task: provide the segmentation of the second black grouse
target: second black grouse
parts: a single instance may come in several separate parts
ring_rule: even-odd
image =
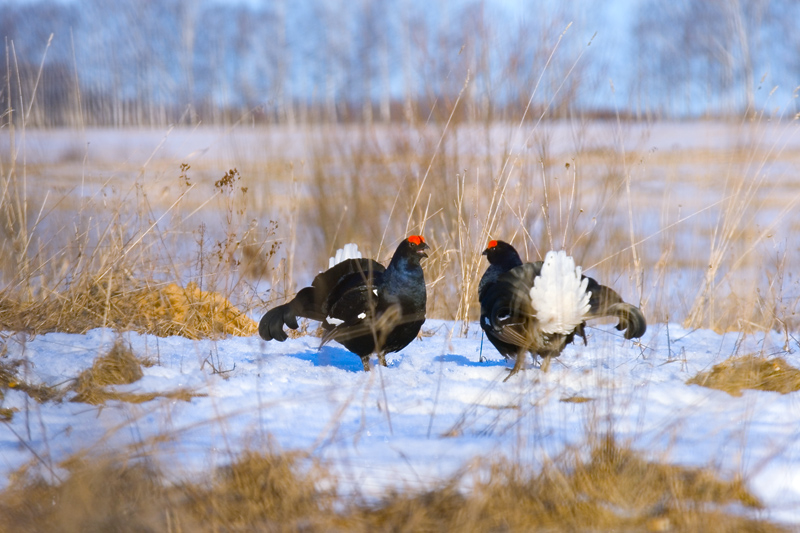
[[[544,261],[523,263],[514,247],[503,241],[492,240],[483,253],[490,263],[479,284],[479,300],[481,308],[480,324],[487,337],[504,357],[516,359],[509,377],[519,371],[525,358],[526,351],[541,356],[543,370],[547,370],[551,358],[560,355],[566,345],[572,342],[576,334],[586,340],[584,329],[587,319],[611,316],[619,319],[617,330],[624,330],[625,339],[640,338],[646,332],[646,320],[640,309],[623,301],[615,291],[582,274],[580,267],[576,267],[573,259],[563,251],[547,253]]]

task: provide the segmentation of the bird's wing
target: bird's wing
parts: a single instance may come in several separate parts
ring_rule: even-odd
[[[370,259],[348,259],[323,272],[316,276],[312,283],[314,291],[314,304],[322,315],[327,316],[330,309],[335,302],[342,298],[343,294],[358,287],[376,283],[377,279],[381,276],[385,269],[382,265]]]
[[[481,326],[487,331],[491,330],[492,334],[502,342],[526,349],[531,343],[529,336],[530,322],[535,319],[535,312],[531,307],[530,290],[534,279],[539,273],[541,269],[541,263],[527,263],[512,269],[498,277],[496,282],[486,287],[480,299],[482,311]]]
[[[383,272],[371,273],[360,271],[344,276],[330,292],[322,306],[325,316],[322,321],[323,328],[327,331],[323,338],[323,344],[334,338],[342,339],[356,337],[369,331],[369,325],[375,317],[378,300],[377,293]]]
[[[388,335],[403,319],[401,309],[399,305],[393,305],[374,316],[370,316],[368,312],[364,312],[365,317],[354,322],[349,322],[337,324],[326,330],[322,338],[321,347],[331,340],[336,340],[339,342],[345,342],[348,340],[367,335],[372,335],[375,346],[379,347],[383,346]]]
[[[639,308],[623,301],[619,294],[609,287],[600,284],[592,278],[587,277],[589,281],[587,290],[591,291],[590,308],[587,318],[614,317],[619,319],[616,329],[624,332],[625,339],[640,338],[646,331],[646,319]]]
[[[535,316],[536,312],[532,306],[530,292],[536,277],[541,273],[542,262],[526,263],[512,269],[498,277],[497,282],[487,291],[486,298],[491,304],[494,319],[500,316],[499,312],[503,307],[507,308],[512,322],[520,322],[524,316]]]
[[[354,287],[368,282],[385,270],[383,266],[371,259],[347,259],[335,265],[331,268],[317,275],[314,279],[311,286],[301,290],[290,304],[292,312],[297,316],[323,322],[329,313],[330,302],[338,300],[343,292],[350,290]]]
[[[323,307],[326,312],[327,316],[346,323],[355,323],[365,318],[367,313],[377,305],[377,291],[382,277],[381,273],[366,276],[360,272],[350,274],[341,280],[328,296]]]
[[[291,301],[270,310],[263,316],[259,323],[259,335],[266,340],[272,340],[285,341],[288,336],[283,329],[284,325],[292,329],[298,329],[297,317],[301,317],[324,322],[328,314],[327,306],[332,294],[346,290],[354,284],[368,279],[384,271],[384,267],[371,259],[348,259],[335,265],[331,268],[317,275],[314,279],[311,286],[300,290]]]
[[[354,274],[359,274],[365,281],[374,274],[381,273],[386,269],[379,263],[370,259],[358,258],[360,259],[347,259],[337,264],[316,276],[311,284],[314,289],[316,301],[320,302],[324,301],[335,288],[346,279],[350,278]]]
[[[527,350],[533,343],[530,337],[528,328],[526,328],[524,324],[511,324],[499,327],[492,330],[493,336],[498,340],[506,344],[515,346],[521,351]]]
[[[371,279],[365,280],[361,273],[354,273],[342,280],[327,303],[327,315],[322,325],[326,331],[322,340],[322,345],[334,339],[340,342],[349,339],[371,334],[375,336],[375,346],[381,346],[388,334],[403,320],[402,309],[399,304],[380,306],[378,292],[383,273],[375,273]]]

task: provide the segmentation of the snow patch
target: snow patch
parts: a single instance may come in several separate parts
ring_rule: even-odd
[[[504,384],[510,364],[484,339],[476,322],[465,338],[454,334],[462,323],[429,319],[423,327],[424,337],[388,357],[389,367],[364,373],[360,358],[333,341],[319,350],[319,339],[311,334],[281,342],[266,342],[256,336],[194,341],[180,337],[162,338],[130,332],[121,334],[136,355],[156,363],[144,369],[145,377],[124,390],[163,394],[187,387],[200,395],[185,401],[160,397],[140,405],[114,401],[102,408],[69,402],[33,403],[21,390],[7,389],[1,406],[18,410],[0,433],[0,487],[8,485],[8,474],[45,456],[54,465],[76,453],[136,447],[178,477],[208,473],[209,464],[226,464],[235,453],[259,444],[258,438],[274,440],[283,450],[303,450],[329,464],[340,475],[341,491],[379,497],[388,488],[429,488],[479,457],[546,459],[585,442],[591,421],[613,421],[614,434],[647,457],[687,466],[716,466],[724,478],[741,475],[766,507],[759,515],[800,525],[800,447],[796,446],[800,417],[796,393],[783,395],[753,391],[738,397],[686,383],[686,379],[740,351],[780,352],[784,339],[774,332],[759,336],[720,335],[707,330],[687,330],[675,324],[652,324],[639,346],[620,339],[612,324],[591,328],[588,345],[570,344],[546,374],[531,366]],[[85,334],[5,335],[8,360],[24,361],[20,377],[29,383],[55,385],[68,382],[108,350],[120,334],[102,328]],[[561,401],[575,397],[590,399],[582,404]],[[789,354],[786,360],[799,367],[797,355]]]

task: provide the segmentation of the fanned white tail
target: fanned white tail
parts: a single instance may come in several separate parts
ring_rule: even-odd
[[[344,244],[344,247],[337,250],[334,257],[330,257],[328,268],[331,268],[337,264],[348,259],[355,259],[362,258],[362,254],[358,249],[358,245],[354,243]]]
[[[577,326],[583,322],[585,314],[590,310],[589,300],[592,292],[587,292],[588,279],[581,280],[581,267],[576,267],[573,258],[566,255],[565,251],[551,251],[547,253],[539,276],[534,279],[534,284],[530,291],[531,302],[536,314],[542,332],[546,334],[568,334],[574,331]]]

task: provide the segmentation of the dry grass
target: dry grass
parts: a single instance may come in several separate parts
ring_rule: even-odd
[[[305,472],[298,457],[292,454],[246,453],[231,465],[219,470],[207,480],[172,484],[152,465],[122,458],[75,459],[60,465],[69,472],[63,482],[52,484],[22,472],[16,475],[11,486],[0,494],[0,531],[46,531],[269,531],[326,530],[332,515],[332,494],[317,488],[327,474],[317,467]]]
[[[69,532],[92,531],[166,531],[165,511],[169,509],[168,495],[165,491],[160,476],[150,468],[139,463],[118,462],[106,459],[96,461],[76,460],[62,466],[67,470],[68,474],[63,482],[53,485],[40,478],[30,478],[23,475],[4,491],[0,505],[0,529],[10,532],[14,531],[41,532],[56,531]]]
[[[16,385],[17,379],[16,377],[18,364],[7,362],[4,360],[0,360],[0,403],[5,399],[5,390],[12,386]],[[2,407],[4,408],[0,408],[0,421],[8,421],[12,420],[15,410],[11,408]]]
[[[159,286],[129,280],[109,283],[101,280],[87,286],[75,287],[65,292],[34,300],[18,300],[6,294],[0,294],[0,329],[29,332],[39,334],[55,331],[82,333],[97,327],[112,327],[118,330],[131,330],[163,336],[178,335],[193,339],[216,338],[226,335],[250,336],[257,332],[257,324],[218,293],[200,290],[196,283],[190,282],[184,289],[175,283]]]
[[[76,392],[71,401],[96,405],[103,404],[110,400],[115,400],[130,403],[143,403],[159,397],[189,401],[194,397],[205,396],[186,389],[180,389],[163,393],[137,393],[109,390],[108,386],[129,384],[134,383],[143,377],[142,365],[150,366],[152,362],[140,360],[123,341],[118,340],[107,354],[99,357],[94,361],[92,367],[82,372],[77,378],[75,383],[70,389]]]
[[[573,396],[564,397],[560,399],[561,402],[568,403],[585,403],[589,402],[594,401],[594,398],[577,395],[571,395]]]
[[[129,403],[143,403],[158,398],[176,399],[189,402],[194,397],[205,396],[205,394],[182,388],[171,391],[139,393],[133,392],[122,392],[113,390],[113,385],[122,385],[134,383],[143,377],[142,366],[151,366],[152,362],[138,358],[123,341],[118,340],[107,353],[96,358],[91,368],[85,370],[76,377],[67,381],[74,381],[71,386],[65,388],[61,387],[27,383],[19,374],[21,361],[6,362],[0,359],[0,402],[4,396],[4,391],[11,389],[22,391],[38,403],[54,401],[59,402],[70,392],[75,392],[70,401],[101,405],[113,400]],[[16,410],[5,408],[0,411],[2,419],[11,420]]]
[[[464,330],[477,315],[476,281],[486,264],[480,253],[490,237],[513,241],[527,260],[540,259],[548,248],[567,248],[594,278],[613,286],[627,300],[641,304],[651,322],[670,320],[722,331],[762,331],[797,322],[798,298],[787,269],[796,253],[783,243],[788,216],[799,197],[786,188],[785,175],[797,162],[792,151],[751,146],[661,151],[621,150],[610,140],[600,149],[587,141],[563,144],[564,125],[542,123],[535,129],[467,124],[409,129],[355,127],[308,129],[302,162],[274,153],[275,161],[242,161],[241,173],[221,159],[171,168],[158,160],[125,180],[99,175],[90,186],[104,192],[85,201],[68,186],[86,174],[83,168],[66,169],[65,187],[48,198],[37,195],[35,185],[54,169],[46,165],[27,168],[27,185],[14,173],[4,178],[6,218],[0,232],[2,277],[10,281],[0,294],[0,327],[17,331],[81,331],[104,324],[160,334],[203,335],[220,327],[188,326],[138,314],[132,301],[153,302],[152,293],[174,284],[190,291],[190,283],[228,298],[244,313],[258,312],[295,294],[298,279],[322,268],[331,252],[347,242],[358,242],[365,254],[383,261],[408,233],[424,233],[434,248],[424,266],[429,284],[429,316],[464,321]],[[620,138],[631,125],[607,125],[606,138]],[[270,292],[250,290],[250,281],[269,280]],[[531,141],[523,147],[513,136]],[[725,181],[717,178],[724,163]],[[758,219],[774,212],[771,222]],[[277,132],[263,131],[274,140]]]
[[[34,385],[26,382],[20,378],[19,374],[20,366],[24,364],[22,361],[16,360],[10,361],[0,358],[0,403],[4,399],[5,393],[8,389],[20,390],[36,401],[41,403],[42,402],[58,400],[62,397],[62,393],[55,387],[39,384]],[[16,412],[16,408],[2,408],[0,411],[0,419],[5,420],[11,420]]]
[[[263,530],[273,531],[307,529],[324,530],[333,512],[333,491],[320,489],[320,485],[330,485],[327,472],[316,466],[305,472],[300,462],[300,456],[293,454],[264,454],[249,452],[244,454],[229,466],[221,469],[206,483],[183,485],[182,489],[187,496],[185,511],[200,523],[207,525],[207,530],[221,529],[230,531]]]
[[[739,480],[723,481],[707,469],[691,469],[651,462],[608,439],[591,448],[585,461],[577,451],[535,473],[519,465],[501,461],[472,468],[427,491],[390,492],[373,503],[354,503],[337,499],[335,481],[321,465],[307,463],[301,455],[247,452],[206,479],[171,484],[154,466],[122,459],[71,460],[61,466],[69,472],[63,481],[52,484],[23,472],[13,476],[11,486],[0,494],[0,528],[4,531],[253,531],[606,531],[731,531],[776,532],[784,530],[768,521],[748,517],[748,512],[729,512],[732,503],[744,509],[760,509],[760,504]]]
[[[107,354],[97,358],[90,369],[84,371],[78,376],[75,388],[79,397],[86,391],[111,385],[128,384],[136,382],[143,377],[140,361],[123,341],[118,340]]]
[[[252,336],[257,332],[257,324],[229,302],[226,298],[215,292],[200,290],[196,283],[190,282],[185,289],[174,283],[158,290],[146,292],[138,303],[137,315],[145,317],[149,324],[154,325],[150,329],[159,336],[178,335],[194,339],[213,338],[223,335]]]
[[[538,473],[529,472],[518,464],[502,462],[489,465],[487,478],[477,474],[474,488],[466,494],[459,490],[458,478],[451,480],[439,489],[419,494],[391,494],[378,505],[362,509],[363,530],[438,531],[630,531],[712,530],[717,531],[781,531],[777,526],[725,512],[722,508],[731,503],[758,509],[761,505],[745,488],[741,481],[723,481],[707,470],[685,468],[646,461],[631,450],[619,447],[610,439],[592,448],[589,461],[582,461],[577,455],[563,458],[560,462],[547,465]]]
[[[699,373],[687,381],[687,384],[695,384],[727,392],[733,396],[741,396],[744,389],[778,392],[782,394],[786,394],[800,390],[800,370],[787,363],[782,357],[766,357],[752,354],[730,358],[716,365],[709,371]]]

